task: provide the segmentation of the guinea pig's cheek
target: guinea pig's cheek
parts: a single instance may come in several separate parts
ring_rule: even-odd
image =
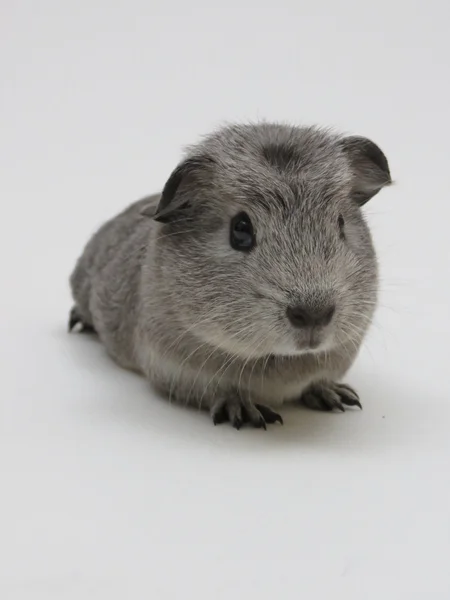
[[[207,244],[207,248],[208,256],[216,259],[221,260],[232,257],[236,257],[239,253],[231,247],[229,240],[229,233],[227,230],[226,234],[222,231],[216,233],[215,237]]]

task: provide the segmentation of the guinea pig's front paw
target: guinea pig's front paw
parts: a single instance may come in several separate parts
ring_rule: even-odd
[[[243,401],[237,395],[219,399],[212,404],[211,415],[214,425],[220,424],[227,421],[238,431],[244,423],[250,423],[253,427],[267,429],[266,425],[278,422],[283,425],[283,421],[281,416],[267,407],[260,404],[254,404],[247,400]]]
[[[330,411],[336,408],[345,413],[344,405],[349,406],[357,406],[362,409],[358,394],[348,385],[331,382],[325,382],[321,383],[317,383],[306,389],[299,401],[307,407],[315,410]]]
[[[68,329],[69,333],[74,329],[76,325],[80,324],[80,330],[79,328],[80,333],[96,333],[95,329],[92,325],[85,322],[80,315],[78,309],[75,307],[73,307],[70,312],[68,325]]]

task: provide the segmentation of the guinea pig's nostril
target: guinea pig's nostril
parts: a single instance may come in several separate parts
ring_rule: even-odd
[[[290,306],[287,309],[287,316],[290,322],[296,327],[306,327],[311,325],[311,315],[309,311],[304,307],[300,305]]]
[[[326,326],[331,322],[335,312],[335,306],[329,306],[318,309],[314,309],[302,305],[288,306],[286,313],[289,320],[295,327],[303,327]]]

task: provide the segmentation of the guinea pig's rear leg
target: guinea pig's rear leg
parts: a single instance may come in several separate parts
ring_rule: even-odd
[[[358,394],[349,385],[325,381],[326,382],[316,383],[306,389],[299,401],[309,408],[316,410],[329,411],[336,409],[346,412],[344,406],[357,406],[362,409]]]
[[[79,324],[81,325],[80,332],[87,333],[95,333],[96,331],[92,324],[85,322],[79,312],[76,306],[71,309],[69,317],[68,328],[69,333]]]
[[[242,398],[238,394],[231,395],[217,399],[213,404],[211,408],[211,416],[215,425],[228,421],[235,428],[239,430],[244,423],[250,423],[253,427],[266,429],[266,424],[272,424],[276,422],[283,424],[282,417],[267,407],[259,404],[253,404],[250,400]]]

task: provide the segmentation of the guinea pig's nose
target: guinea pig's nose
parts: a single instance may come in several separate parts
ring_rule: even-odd
[[[335,312],[335,305],[330,305],[315,309],[302,305],[295,305],[287,308],[287,316],[290,322],[296,327],[306,327],[325,326],[329,324]]]

